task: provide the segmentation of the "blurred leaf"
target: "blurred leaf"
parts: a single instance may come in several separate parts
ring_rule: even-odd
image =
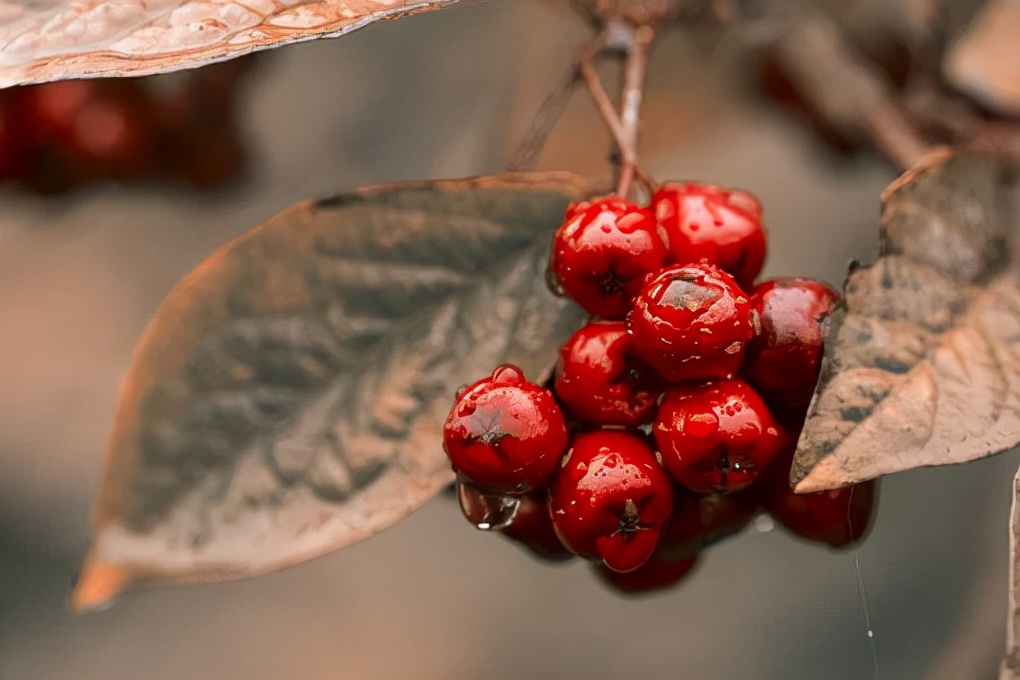
[[[72,601],[77,608],[100,605],[131,582],[217,580],[249,576],[292,565],[351,544],[388,527],[420,506],[454,478],[441,447],[441,429],[456,389],[509,360],[535,378],[555,355],[557,346],[583,322],[582,311],[547,292],[544,275],[551,237],[569,202],[591,193],[587,181],[566,173],[503,174],[472,180],[382,186],[294,207],[217,250],[165,297],[141,338],[119,400],[103,488],[95,511],[92,545]]]
[[[892,184],[882,196],[883,256],[873,265],[853,270],[846,283],[843,306],[833,315],[819,386],[799,444],[790,478],[800,493],[834,488],[917,467],[966,462],[1007,450],[1020,443],[1020,241],[1018,234],[1016,169],[1002,157],[988,153],[937,151]]]
[[[989,0],[966,31],[946,54],[943,67],[946,78],[955,87],[967,93],[984,106],[1006,116],[1020,117],[1020,46],[1018,42],[1020,34],[1020,0]]]
[[[0,87],[78,77],[142,75],[182,70],[281,45],[315,38],[338,37],[377,21],[397,18],[450,6],[459,0],[296,0],[237,3],[222,0],[98,0],[93,2],[10,0],[0,4]]]

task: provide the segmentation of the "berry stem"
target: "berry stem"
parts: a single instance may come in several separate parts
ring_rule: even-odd
[[[605,50],[607,39],[605,31],[601,31],[582,48],[579,58],[566,70],[542,103],[533,118],[528,130],[515,149],[507,166],[507,171],[524,171],[533,169],[552,131],[564,112],[571,98],[575,88],[581,80],[583,65],[591,62]]]
[[[626,197],[637,170],[637,147],[640,110],[648,60],[648,50],[654,38],[654,30],[648,25],[634,29],[631,40],[627,46],[623,77],[623,85],[621,99],[621,136],[616,140],[621,152],[621,166],[617,189],[618,195]]]
[[[654,37],[654,30],[649,26],[634,27],[622,21],[612,21],[606,25],[604,33],[612,36],[612,47],[623,51],[624,58],[623,83],[619,115],[603,85],[591,58],[581,60],[579,69],[589,93],[611,133],[619,153],[619,174],[616,193],[624,198],[629,194],[632,182],[636,178],[651,192],[655,184],[638,167],[637,139],[644,83],[647,66],[648,50]]]
[[[620,152],[622,158],[621,162],[622,166],[631,165],[636,165],[636,152],[632,145],[626,144],[627,133],[611,99],[604,88],[591,60],[582,61],[580,71],[590,95],[597,107],[603,120],[609,129]]]

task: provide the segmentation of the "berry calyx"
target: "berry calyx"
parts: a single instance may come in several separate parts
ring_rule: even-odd
[[[750,288],[761,270],[765,259],[766,240],[761,221],[761,205],[753,195],[743,191],[729,191],[713,186],[694,183],[666,183],[653,195],[651,207],[659,224],[664,228],[669,249],[666,261],[680,264],[703,262],[715,265],[732,274],[743,287]]]
[[[592,201],[573,205],[568,210],[566,219],[554,237],[549,269],[554,288],[558,287],[590,314],[609,319],[623,319],[630,308],[631,301],[641,288],[647,276],[661,269],[666,255],[666,247],[659,233],[655,218],[649,210],[635,205],[619,197],[612,196]]]
[[[664,466],[678,483],[697,493],[734,492],[751,486],[787,440],[762,400],[747,383],[739,380],[726,380],[699,385],[687,385],[670,388],[664,395],[653,430]]]
[[[627,319],[628,327],[633,337],[633,352],[650,365],[665,379],[671,381],[689,381],[727,378],[738,370],[742,362],[746,345],[756,335],[758,322],[750,301],[730,275],[716,267],[704,263],[666,267],[642,288]]]
[[[504,365],[495,369],[491,375],[469,386],[461,393],[444,426],[444,447],[455,470],[468,479],[489,490],[517,491],[542,487],[553,473],[567,445],[568,439],[565,421],[551,393],[536,384],[528,382],[519,367]]]
[[[562,346],[554,387],[555,393],[571,415],[590,424],[634,427],[651,422],[655,414],[656,403],[661,390],[659,382],[651,369],[630,355],[632,340],[623,321],[590,322],[577,332]]]
[[[610,569],[620,572],[633,571],[646,562],[655,551],[661,529],[668,519],[673,503],[673,492],[669,479],[657,461],[655,454],[642,435],[620,431],[601,430],[578,435],[550,486],[550,512],[554,528],[563,544],[579,555],[600,560]]]
[[[839,300],[839,294],[826,283],[800,278],[766,281],[755,288],[751,301],[760,316],[761,333],[749,342],[742,374],[779,412],[791,414],[801,421],[812,396],[819,374],[824,339],[823,324]]]

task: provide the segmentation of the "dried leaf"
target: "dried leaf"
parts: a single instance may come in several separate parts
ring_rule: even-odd
[[[102,0],[38,2],[31,0],[13,0],[0,3],[0,87],[77,77],[143,75],[187,69],[273,47],[316,38],[338,37],[377,21],[403,17],[452,5],[459,0],[262,0],[240,3],[223,0]]]
[[[566,173],[503,174],[474,180],[382,186],[314,203],[301,203],[216,251],[168,293],[141,338],[119,400],[104,485],[94,516],[93,542],[72,601],[77,608],[99,605],[131,582],[217,580],[249,576],[292,565],[348,545],[388,527],[424,503],[453,478],[441,446],[441,428],[457,387],[510,360],[535,377],[555,355],[555,348],[582,323],[581,311],[547,292],[544,275],[551,237],[568,203],[590,193],[589,183]]]
[[[1007,620],[1007,648],[1000,674],[1000,680],[1020,680],[1020,468],[1013,482],[1013,497],[1010,516],[1010,583],[1009,614]]]
[[[989,0],[965,32],[946,54],[943,69],[947,80],[957,88],[967,93],[987,107],[1005,116],[1020,117],[1020,50],[1017,43],[1017,37],[1020,33],[1020,0]]]
[[[873,265],[853,270],[846,283],[844,303],[832,319],[820,384],[799,443],[790,480],[800,492],[834,488],[917,467],[966,462],[1007,450],[1020,443],[1020,240],[1018,235],[1016,170],[1002,157],[991,153],[938,151],[892,184],[882,196],[883,256]]]

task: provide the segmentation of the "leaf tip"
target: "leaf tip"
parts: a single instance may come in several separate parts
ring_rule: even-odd
[[[948,146],[935,146],[912,167],[903,172],[899,177],[892,181],[880,195],[880,200],[883,205],[897,192],[914,182],[918,176],[939,167],[955,155],[954,150]]]
[[[85,561],[72,588],[69,598],[69,606],[72,612],[78,614],[106,609],[113,605],[117,595],[125,589],[134,580],[122,566],[96,561],[90,556]]]
[[[837,463],[835,458],[830,457],[819,460],[814,466],[805,468],[794,465],[791,471],[790,484],[796,494],[812,493],[837,489],[855,484],[866,480],[862,479],[850,478],[846,471]]]

